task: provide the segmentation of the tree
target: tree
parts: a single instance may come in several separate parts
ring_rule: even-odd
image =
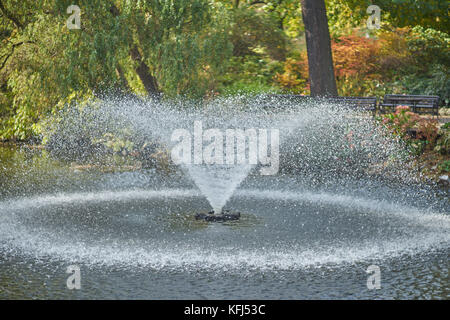
[[[264,48],[264,51],[274,60],[282,61],[285,59],[286,51],[286,36],[278,27],[275,20],[269,15],[254,11],[247,8],[235,9],[232,13],[232,22],[230,30],[230,40],[233,45],[233,56],[239,56],[256,55],[255,49],[260,48]]]
[[[305,33],[307,49],[309,72],[309,77],[311,92],[311,96],[337,96],[337,90],[333,67],[330,37],[326,13],[326,9],[324,0],[301,0],[302,10],[302,15],[305,28]]]
[[[333,8],[333,10],[329,12],[336,23],[341,24],[348,24],[346,23],[358,24],[365,23],[368,16],[366,11],[369,5],[375,4],[379,6],[381,10],[381,23],[387,22],[396,27],[403,27],[407,26],[412,27],[419,25],[426,28],[432,28],[440,31],[447,32],[450,28],[450,21],[448,13],[449,7],[448,1],[438,0],[379,0],[375,1],[369,0],[326,0],[328,7]]]
[[[133,62],[134,61],[136,65],[135,70],[144,87],[146,91],[149,95],[157,97],[159,93],[158,86],[157,82],[155,77],[151,74],[150,69],[147,65],[143,60],[138,48],[136,44],[131,44],[130,52],[130,56]],[[122,81],[122,85],[125,86],[127,91],[129,90],[129,86],[121,67],[117,65],[117,71]],[[120,16],[120,12],[116,5],[112,4],[109,11],[115,18]]]
[[[128,1],[78,0],[81,11],[81,29],[69,30],[66,24],[68,17],[67,8],[72,4],[72,0],[21,0],[0,0],[0,139],[26,139],[38,131],[35,124],[47,117],[51,112],[74,99],[83,100],[99,93],[113,91],[126,91],[132,93],[153,95],[163,92],[166,96],[183,95],[202,97],[210,88],[216,75],[224,66],[232,51],[225,14],[207,0],[188,0],[166,1],[156,0]]]
[[[298,0],[233,0],[230,4],[230,0],[216,0],[234,9],[250,9],[253,13],[258,12],[263,12],[274,20],[279,31],[284,31],[288,35],[293,37],[293,36],[297,35],[301,27],[299,23],[300,3]]]

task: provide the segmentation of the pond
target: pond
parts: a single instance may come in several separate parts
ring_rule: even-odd
[[[338,180],[321,186],[305,185],[296,174],[275,177],[250,174],[233,194],[225,207],[241,211],[241,220],[221,223],[212,223],[195,220],[194,213],[210,209],[209,203],[190,178],[182,174],[163,174],[152,169],[127,170],[77,169],[72,163],[55,160],[43,150],[3,145],[0,149],[0,299],[300,299],[449,299],[448,265],[450,236],[450,206],[446,192],[420,185],[400,186],[382,181]],[[81,288],[71,290],[67,288],[68,266],[79,266]],[[367,272],[370,265],[379,268],[379,289],[369,289],[367,283],[372,274]]]

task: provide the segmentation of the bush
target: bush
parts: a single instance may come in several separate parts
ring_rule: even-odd
[[[410,111],[409,106],[398,106],[394,113],[387,114],[378,118],[385,127],[395,135],[403,139],[415,154],[419,154],[428,149],[429,150],[435,149],[436,143],[439,136],[438,123],[435,119],[425,119]]]
[[[446,155],[450,154],[450,122],[447,122],[446,124],[442,126],[438,132],[438,138],[436,142],[436,146],[434,150],[442,154],[442,155]]]
[[[393,93],[436,95],[440,96],[445,105],[450,103],[450,74],[449,70],[450,60],[450,37],[445,33],[430,29],[416,28],[398,28],[391,30],[382,30],[377,35],[377,39],[368,38],[355,32],[350,35],[342,35],[332,40],[333,59],[337,85],[339,94],[345,96],[376,96],[381,97],[386,94]],[[308,77],[308,62],[306,52],[302,52],[299,56],[287,58],[283,65],[283,72],[278,72],[274,79],[279,86],[289,92],[307,94],[309,90]]]
[[[233,57],[229,62],[229,66],[227,72],[218,79],[219,84],[218,91],[223,94],[244,93],[258,93],[274,91],[278,90],[277,84],[273,80],[275,75],[282,70],[282,63],[261,55],[251,55],[243,57]]]
[[[231,30],[231,41],[233,45],[233,56],[243,57],[249,55],[257,54],[258,48],[263,50],[272,59],[282,61],[285,59],[286,53],[286,36],[278,27],[276,21],[270,16],[248,10],[243,10],[239,9],[234,12]]]
[[[411,131],[418,123],[420,121],[420,117],[416,114],[410,111],[410,108],[407,106],[398,106],[394,113],[387,114],[381,117],[382,124],[388,128],[392,132],[396,135],[409,141],[410,135],[408,135]]]
[[[307,56],[306,52],[303,52],[298,59],[291,58],[287,58],[284,64],[283,69],[284,73],[278,73],[274,76],[274,80],[286,91],[291,92],[297,94],[308,94],[309,90],[309,84],[307,83],[308,77],[308,63]]]
[[[409,94],[439,95],[444,105],[449,105],[450,101],[450,72],[449,68],[450,64],[450,35],[433,29],[426,29],[420,26],[416,26],[405,34],[404,39],[406,43],[408,51],[411,57],[411,62],[406,65],[402,65],[397,71],[398,75],[397,80],[393,84],[401,87],[403,92]]]
[[[438,135],[438,123],[436,120],[432,119],[420,119],[419,122],[417,132],[417,138],[425,142],[426,146],[426,147],[431,148],[435,145],[436,139]]]
[[[417,63],[416,67],[420,69],[429,69],[428,66],[434,64],[439,64],[449,66],[450,64],[450,50],[448,49],[450,46],[450,35],[430,28],[426,29],[420,26],[416,26],[407,33],[406,40],[409,51]]]
[[[439,169],[444,172],[450,172],[450,160],[446,160],[442,162],[439,165]]]
[[[450,79],[448,67],[441,65],[433,65],[429,71],[410,74],[406,74],[397,81],[396,81],[391,85],[401,88],[401,92],[408,94],[429,95],[438,95],[440,98],[443,105],[450,106]]]
[[[379,78],[380,65],[378,60],[378,56],[380,51],[381,41],[377,41],[373,39],[358,36],[354,34],[347,36],[342,36],[332,42],[333,59],[336,78],[338,79],[357,75],[372,78]]]

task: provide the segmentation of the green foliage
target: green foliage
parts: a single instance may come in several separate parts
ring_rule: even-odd
[[[235,82],[234,82],[228,86],[222,88],[220,93],[226,96],[233,95],[248,95],[246,94],[252,95],[257,94],[274,93],[278,92],[277,88],[267,84],[251,82],[247,81],[240,80]]]
[[[281,71],[282,65],[280,62],[275,61],[271,61],[268,57],[264,57],[260,55],[250,55],[250,56],[230,58],[228,71],[223,74],[219,80],[221,84],[218,88],[218,92],[226,94],[239,93],[251,93],[274,92],[279,90],[274,83],[274,77],[276,73]]]
[[[442,65],[434,65],[428,72],[420,74],[406,74],[393,84],[401,87],[400,91],[407,94],[438,95],[441,99],[442,103],[446,105],[450,105],[450,77],[448,72],[448,68]]]
[[[276,74],[275,79],[284,90],[285,91],[296,94],[308,94],[309,88],[307,83],[308,75],[308,64],[307,60],[306,53],[305,53],[295,58],[289,58],[284,62],[283,71]]]
[[[286,51],[286,38],[283,32],[277,27],[276,22],[270,15],[264,15],[260,13],[247,10],[238,9],[234,11],[232,15],[231,40],[233,47],[233,55],[236,56],[256,55],[258,50],[268,54],[272,59],[281,61],[285,59]]]
[[[441,147],[437,150],[436,150],[436,146],[442,146],[442,142],[437,139],[440,134],[437,121],[433,119],[425,119],[410,111],[409,106],[398,106],[395,112],[378,117],[378,119],[381,123],[384,126],[396,136],[400,137],[409,146],[411,151],[416,154],[420,154],[426,150],[440,151]],[[445,151],[445,147],[441,149]]]
[[[230,56],[232,47],[228,37],[228,16],[220,6],[212,5],[206,0],[196,0],[162,1],[156,0],[138,1],[119,1],[113,2],[97,0],[78,1],[81,12],[81,30],[68,30],[65,23],[69,16],[65,10],[73,2],[52,0],[39,2],[26,0],[17,5],[11,1],[2,1],[10,16],[0,15],[2,43],[0,50],[0,114],[2,118],[0,129],[0,139],[25,139],[38,134],[36,123],[46,118],[55,106],[73,94],[83,96],[117,89],[139,93],[145,92],[136,71],[138,65],[144,62],[148,72],[156,79],[161,90],[168,96],[180,94],[200,97],[210,90],[216,76],[226,65],[222,62]],[[141,56],[138,61],[130,56],[134,47]]]
[[[400,86],[405,93],[412,94],[416,94],[439,95],[447,106],[450,102],[450,36],[446,33],[430,29],[426,29],[420,26],[412,29],[407,35],[405,40],[412,60],[410,64],[404,66],[397,72],[401,75],[395,85]]]
[[[326,0],[327,17],[329,24],[329,28],[331,36],[336,38],[345,34],[352,33],[355,28],[362,26],[363,19],[367,19],[367,15],[365,14],[365,10],[362,6],[355,10],[356,8],[355,4],[349,3],[347,1],[339,0]]]
[[[433,149],[443,155],[449,155],[450,153],[450,122],[447,122],[445,125],[441,126],[441,127],[438,133],[438,138],[436,142],[436,147]]]
[[[439,164],[439,169],[444,172],[450,172],[450,160],[445,160]]]
[[[272,17],[277,23],[279,29],[285,31],[286,35],[290,37],[295,37],[299,35],[304,32],[304,28],[301,22],[301,5],[300,1],[294,0],[276,0],[274,1],[267,1],[263,6],[262,4],[262,9]],[[251,0],[250,3],[254,3]]]
[[[421,118],[416,114],[410,111],[410,108],[406,106],[398,106],[395,112],[384,115],[381,118],[382,124],[385,126],[396,135],[400,136],[402,138],[409,139],[408,132],[417,125]]]
[[[426,66],[428,64],[433,63],[445,65],[450,65],[450,38],[449,34],[433,29],[420,26],[415,26],[407,36],[406,39],[409,49],[415,60],[420,63],[422,67]]]
[[[368,16],[366,11],[369,5],[375,4],[379,6],[381,10],[381,20],[382,24],[389,24],[398,27],[412,27],[420,25],[426,28],[431,28],[447,32],[450,30],[450,21],[448,17],[448,2],[440,0],[378,0],[374,1],[370,0],[327,0],[327,9],[330,22],[340,30],[358,25],[363,26]]]
[[[224,67],[223,63],[231,54],[232,47],[228,40],[229,26],[229,15],[221,5],[211,5],[207,0],[195,0],[165,1],[151,0],[140,2],[136,5],[132,1],[123,8],[128,14],[134,30],[135,40],[140,46],[145,60],[156,77],[164,93],[168,95],[185,94],[200,96],[208,90],[208,84]]]
[[[219,94],[282,92],[308,94],[308,68],[301,17],[301,3],[297,0],[254,1],[206,0],[151,0],[129,1],[80,0],[76,3],[81,9],[81,30],[67,30],[67,6],[74,4],[71,0],[0,0],[6,11],[0,11],[0,139],[24,139],[46,137],[46,124],[64,105],[98,96],[105,92],[125,92],[129,94],[146,95],[148,89],[137,69],[142,68],[154,81],[155,87],[167,97],[184,96],[199,98]],[[326,0],[329,27],[334,41],[333,50],[338,89],[340,95],[381,96],[387,93],[438,94],[448,106],[450,102],[450,47],[448,6],[444,1],[388,0]],[[382,30],[369,32],[370,39],[366,38],[367,6],[372,3],[380,6],[382,11]]]

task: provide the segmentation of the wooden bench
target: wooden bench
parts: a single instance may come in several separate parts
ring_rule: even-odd
[[[377,106],[377,97],[344,97],[340,96],[332,97],[313,97],[304,95],[288,94],[271,94],[266,96],[265,97],[264,102],[273,101],[278,99],[282,99],[286,101],[297,103],[318,102],[327,102],[337,104],[345,105],[359,110],[370,111],[375,113]]]
[[[297,105],[304,104],[312,98],[308,96],[296,94],[264,94],[266,95],[256,96],[256,101],[262,109],[271,110],[275,109],[279,109],[283,110],[285,108],[293,105]]]
[[[300,103],[308,101],[310,98],[310,96],[303,95],[297,94],[269,94],[265,96],[266,99],[271,100],[283,99],[283,100],[291,102]]]
[[[377,104],[377,98],[375,97],[355,97],[339,96],[335,96],[337,97],[333,97],[325,98],[325,101],[328,101],[332,103],[340,104],[348,106],[355,108],[359,110],[368,111],[375,113],[376,112]]]
[[[279,99],[296,103],[307,103],[308,101],[315,102],[319,101],[345,105],[358,110],[369,111],[374,114],[377,110],[377,97],[347,97],[339,96],[333,97],[317,98],[303,95],[289,94],[270,94],[263,97],[265,98],[259,101],[264,107],[269,108],[273,107],[273,102]],[[380,113],[394,112],[396,107],[402,105],[411,107],[411,111],[421,114],[428,113],[438,116],[439,114],[439,96],[413,95],[391,95],[385,95],[382,103],[379,104],[379,109]]]
[[[412,112],[423,114],[428,113],[434,115],[439,116],[439,96],[413,95],[397,95],[389,94],[384,97],[383,101],[380,105],[380,112],[383,113],[395,112],[396,106],[409,106]]]

